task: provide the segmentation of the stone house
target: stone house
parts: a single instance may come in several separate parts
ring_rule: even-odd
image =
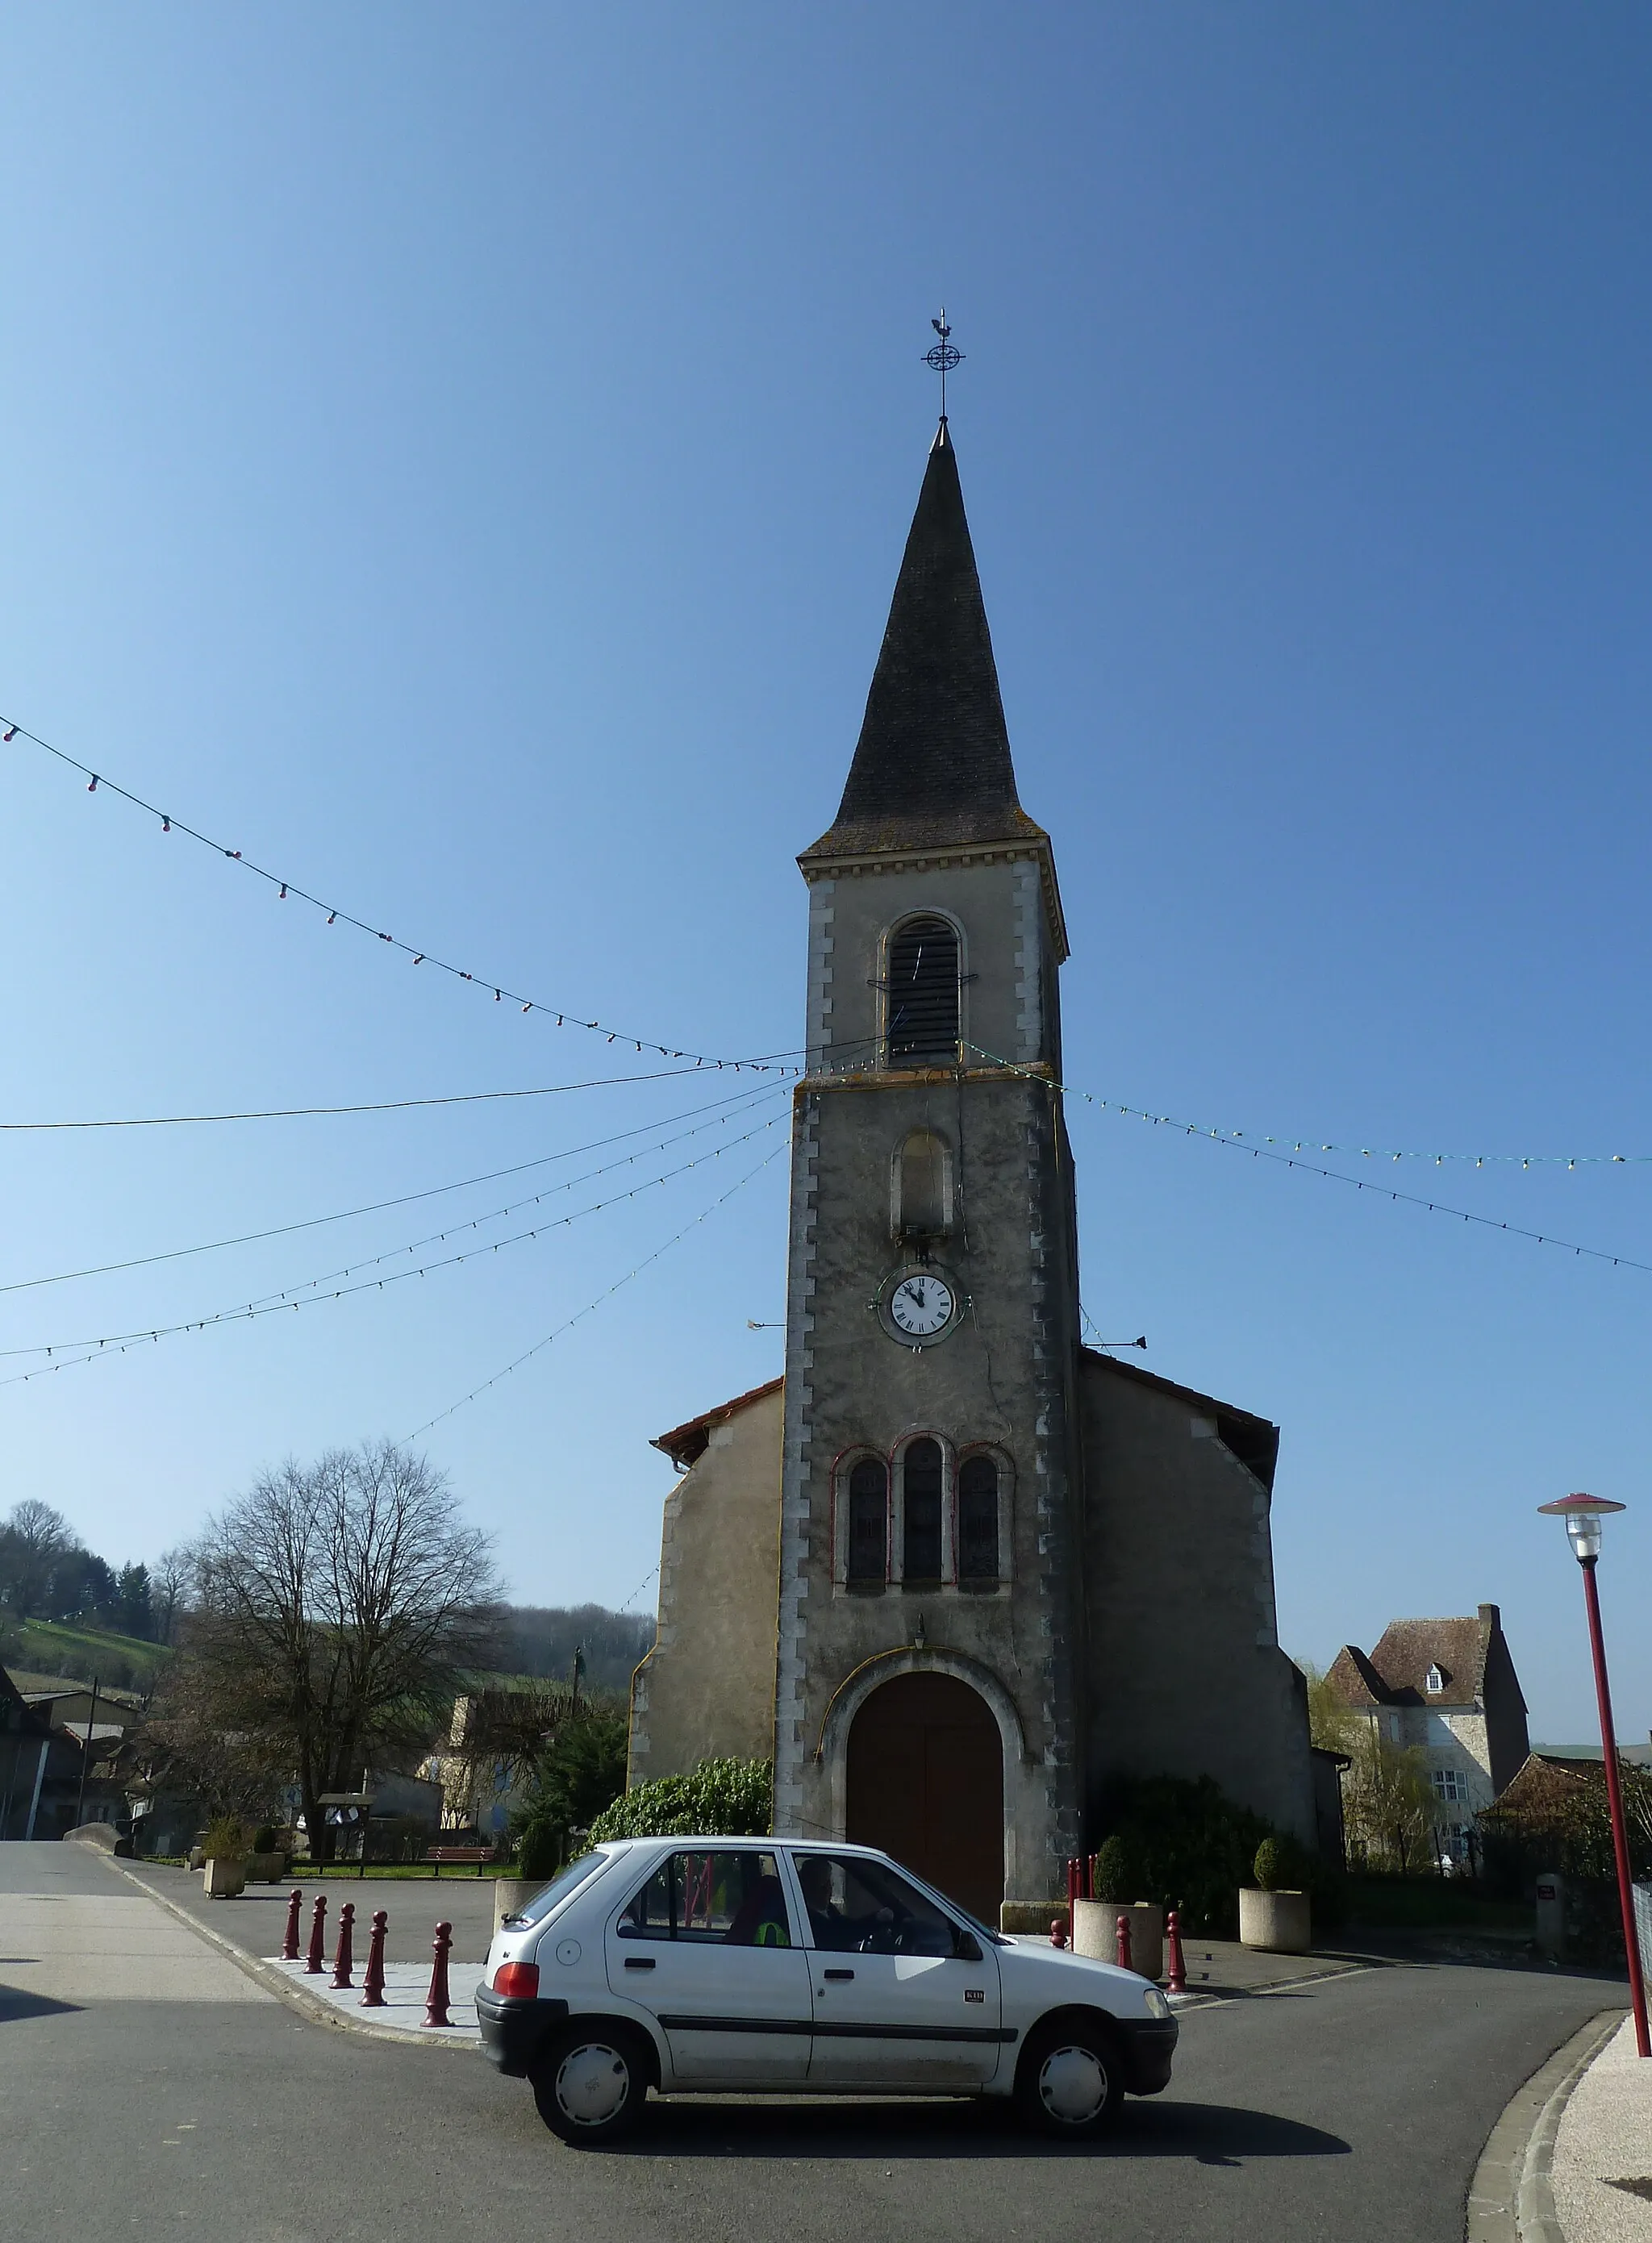
[[[1059,975],[1069,947],[1050,837],[1022,809],[954,452],[944,419],[931,450],[848,779],[832,828],[799,859],[808,890],[806,1074],[795,1088],[785,1374],[658,1437],[682,1476],[665,1502],[657,1644],[633,1679],[630,1781],[683,1772],[707,1755],[774,1758],[776,1829],[881,1844],[983,1916],[1058,1895],[1065,1858],[1098,1840],[1110,1791],[1129,1776],[1210,1775],[1232,1795],[1312,1843],[1315,1822],[1304,1681],[1277,1644],[1270,1523],[1278,1430],[1264,1418],[1081,1344],[1076,1204],[1063,1108]]]
[[[1344,1646],[1328,1671],[1327,1680],[1343,1705],[1395,1746],[1420,1748],[1426,1756],[1443,1836],[1455,1858],[1466,1858],[1472,1821],[1502,1793],[1526,1761],[1529,1749],[1526,1707],[1495,1604],[1480,1604],[1475,1616],[1392,1621],[1369,1656],[1353,1646]]]

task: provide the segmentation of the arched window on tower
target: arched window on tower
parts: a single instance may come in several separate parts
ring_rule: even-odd
[[[960,964],[957,931],[947,919],[927,913],[900,923],[888,942],[887,985],[887,1063],[891,1068],[957,1065],[960,1055]]]
[[[893,1231],[897,1237],[920,1239],[943,1236],[950,1228],[952,1220],[950,1160],[945,1142],[934,1131],[922,1128],[910,1131],[900,1145],[895,1159]]]
[[[965,1459],[958,1473],[959,1579],[961,1583],[995,1584],[999,1578],[999,1475],[997,1465],[990,1456],[976,1454]]]
[[[942,1570],[943,1461],[939,1443],[925,1437],[909,1444],[902,1457],[903,1582],[907,1587],[940,1582]]]
[[[853,1464],[848,1478],[848,1525],[846,1572],[850,1586],[883,1587],[887,1576],[887,1469],[880,1459],[864,1458]]]

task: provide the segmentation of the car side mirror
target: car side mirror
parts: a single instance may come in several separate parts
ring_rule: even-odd
[[[967,1930],[961,1930],[956,1936],[955,1958],[978,1963],[982,1959],[982,1950],[974,1934]]]

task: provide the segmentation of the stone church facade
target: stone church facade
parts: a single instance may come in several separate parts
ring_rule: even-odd
[[[1081,1344],[1075,1182],[1063,1116],[1058,976],[1069,950],[1050,837],[1022,809],[954,450],[944,419],[932,448],[850,773],[835,823],[799,860],[809,890],[806,1072],[795,1092],[785,1376],[659,1437],[682,1475],[665,1505],[657,1643],[634,1680],[630,1781],[685,1771],[704,1755],[773,1756],[777,1830],[879,1843],[992,1921],[1003,1901],[1045,1901],[1062,1890],[1064,1859],[1098,1841],[1110,1785],[1129,1775],[1202,1775],[1311,1843],[1314,1825],[1305,1688],[1276,1640],[1269,1508],[1278,1434],[1269,1422]]]

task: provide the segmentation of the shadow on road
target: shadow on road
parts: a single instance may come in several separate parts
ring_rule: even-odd
[[[0,2024],[43,2016],[66,2014],[78,2011],[84,2005],[62,2001],[0,1984]]]
[[[1114,2132],[1101,2142],[1075,2149],[1041,2139],[1023,2129],[1011,2110],[961,2100],[921,2104],[761,2104],[718,2100],[653,2102],[639,2135],[610,2154],[637,2158],[773,2158],[1021,2160],[1077,2155],[1184,2160],[1233,2167],[1251,2159],[1350,2155],[1351,2144],[1336,2135],[1269,2112],[1209,2104],[1129,2101]]]

